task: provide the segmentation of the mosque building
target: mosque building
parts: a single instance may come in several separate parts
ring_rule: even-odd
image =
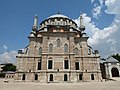
[[[100,57],[99,54],[98,50],[93,50],[91,46],[88,45],[87,41],[89,37],[87,37],[85,31],[85,27],[83,24],[83,18],[81,14],[80,19],[80,27],[78,27],[76,23],[73,20],[66,16],[59,13],[56,14],[51,16],[46,19],[40,23],[39,27],[38,24],[38,16],[36,15],[34,19],[34,23],[32,29],[29,36],[28,37],[29,41],[29,45],[22,50],[18,50],[18,55],[16,56],[17,62],[17,70],[15,74],[15,80],[20,81],[28,81],[47,82],[73,82],[92,81],[100,81],[101,77],[101,72],[99,62]]]

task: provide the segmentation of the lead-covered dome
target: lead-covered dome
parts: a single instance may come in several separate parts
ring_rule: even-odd
[[[52,15],[49,17],[47,18],[58,18],[59,17],[64,18],[68,18],[68,17],[59,13],[58,14]]]
[[[40,25],[39,29],[42,30],[48,26],[62,26],[60,27],[64,26],[67,26],[72,28],[77,29],[77,24],[71,19],[65,15],[58,13],[50,16],[46,19],[40,23]]]

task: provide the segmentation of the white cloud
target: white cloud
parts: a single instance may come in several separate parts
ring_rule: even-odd
[[[101,6],[102,6],[105,0],[99,0]]]
[[[6,50],[9,48],[5,45],[3,45],[3,48]]]
[[[120,24],[120,0],[106,0],[105,2],[105,6],[108,8],[104,11],[108,14],[114,14],[116,16],[114,20],[116,22]],[[120,26],[119,24],[118,26]]]
[[[120,4],[119,0],[106,0],[105,2],[105,6],[108,8],[104,11],[108,14],[115,14],[115,18],[114,19],[109,26],[104,28],[101,30],[95,26],[97,25],[94,24],[94,22],[92,22],[91,17],[87,16],[87,14],[83,14],[84,24],[86,27],[85,33],[86,32],[90,38],[89,37],[88,42],[94,49],[98,49],[100,53],[101,57],[106,57],[114,53],[120,53],[120,40],[119,36],[120,32]],[[79,27],[79,18],[77,19],[75,19],[75,21],[78,25]],[[102,2],[99,3],[102,3],[103,6],[103,2],[101,0],[98,0]]]
[[[102,7],[99,5],[95,5],[95,6],[92,10],[93,18],[99,19],[97,18],[101,15],[101,11]]]
[[[16,58],[17,52],[15,51],[11,51],[9,52],[5,52],[2,54],[0,54],[0,63],[5,63],[6,62],[11,63],[15,63],[16,62]]]
[[[95,2],[93,1],[95,0],[91,0],[91,3]]]
[[[107,9],[105,11],[106,13],[111,14],[118,14],[116,15],[120,14],[120,0],[106,0],[105,3],[105,4],[107,7]]]

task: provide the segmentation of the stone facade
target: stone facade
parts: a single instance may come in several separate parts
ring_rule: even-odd
[[[120,62],[112,57],[111,57],[107,59],[105,59],[107,60],[103,62],[105,69],[106,74],[106,78],[109,79],[115,77],[120,77]]]
[[[85,28],[82,23],[83,21],[82,15],[80,18],[80,27],[78,28],[77,24],[72,20],[66,16],[58,13],[47,18],[46,20],[42,21],[39,27],[37,26],[38,18],[39,17],[35,16],[34,23],[32,30],[29,37],[29,45],[23,50],[25,51],[19,50],[17,57],[17,70],[15,76],[15,80],[20,81],[29,81],[48,82],[70,82],[89,81],[99,81],[101,78],[101,74],[99,62],[100,57],[97,50],[93,51],[91,47],[90,47],[87,42],[88,37],[87,37],[85,31],[84,33]]]

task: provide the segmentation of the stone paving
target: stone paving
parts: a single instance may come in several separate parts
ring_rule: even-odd
[[[10,80],[0,79],[0,90],[120,90],[120,81],[110,81],[104,82],[106,81],[100,82],[87,82],[71,83],[45,83],[29,82],[15,82],[12,80]],[[3,82],[5,81],[10,81],[8,82]]]

